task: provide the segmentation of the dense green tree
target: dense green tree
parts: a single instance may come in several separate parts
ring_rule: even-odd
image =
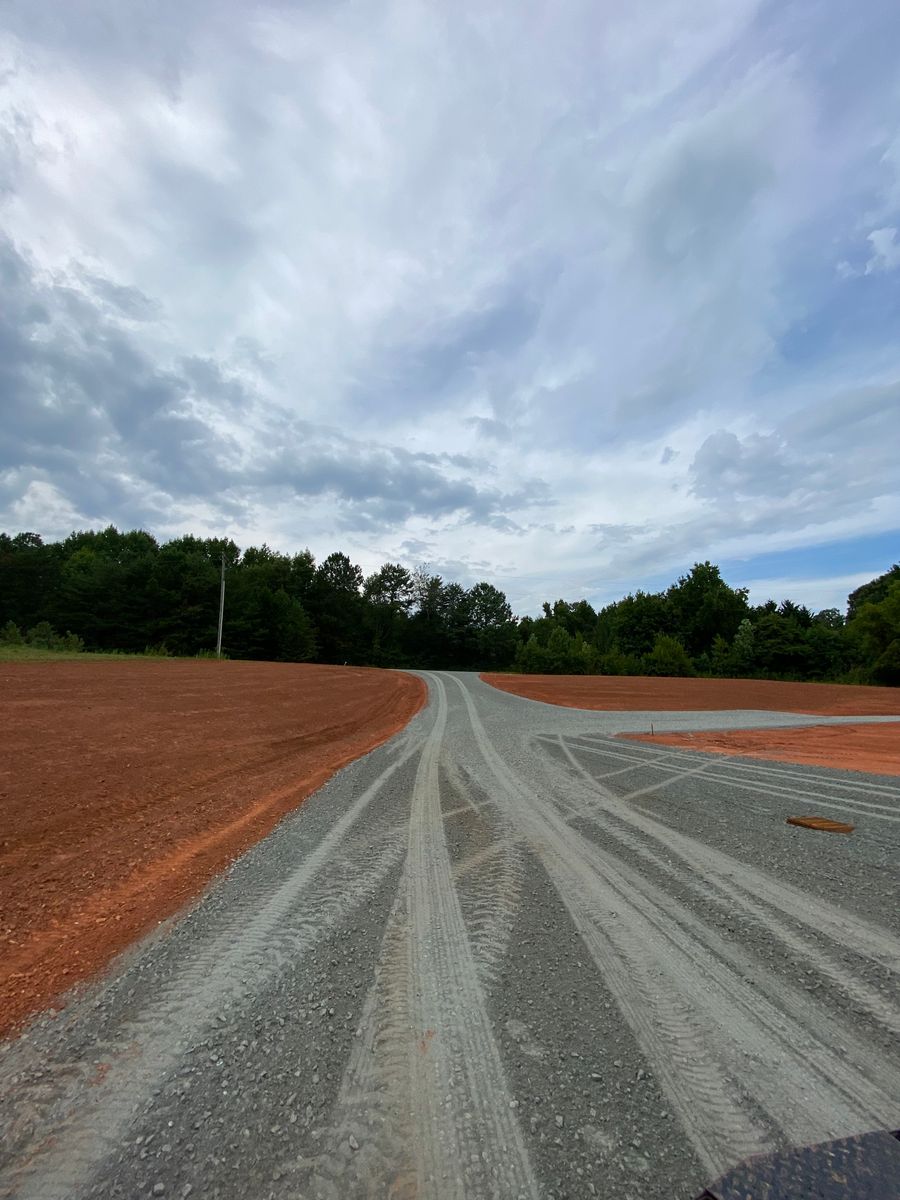
[[[883,592],[873,593],[882,595],[881,600],[864,602],[856,611],[849,625],[853,637],[862,650],[865,659],[870,665],[872,677],[877,684],[900,685],[900,577]]]
[[[746,591],[729,587],[714,564],[700,562],[663,593],[636,592],[597,611],[585,600],[547,602],[538,616],[515,619],[505,594],[486,580],[468,589],[421,568],[411,573],[402,563],[387,563],[366,578],[344,553],[329,554],[318,567],[309,549],[287,556],[264,544],[242,550],[231,540],[183,536],[161,545],[146,531],[78,530],[60,542],[46,543],[35,533],[0,534],[0,639],[31,638],[36,645],[77,648],[82,637],[90,649],[142,650],[149,645],[177,654],[209,653],[215,645],[221,568],[226,572],[224,648],[231,657],[474,669],[515,669],[529,672],[687,675],[693,672],[809,679],[848,678],[900,684],[900,564],[850,595],[848,620],[834,607],[817,613],[789,600],[748,607]]]
[[[470,589],[467,596],[469,621],[474,634],[474,642],[471,648],[473,666],[483,666],[495,669],[509,665],[513,658],[516,644],[516,626],[511,609],[504,593],[488,582],[478,582]]]
[[[25,532],[11,536],[0,533],[0,623],[10,620],[23,628],[49,615],[48,610],[58,587],[59,573],[63,558],[60,544],[45,544],[37,533]]]
[[[722,637],[730,641],[734,636],[741,622],[748,614],[747,593],[745,589],[732,589],[722,580],[719,568],[708,562],[695,564],[687,575],[680,578],[666,593],[670,630],[677,631],[688,653],[695,656],[711,652],[716,638]]]
[[[638,591],[604,610],[600,615],[598,622],[601,638],[599,647],[600,651],[617,650],[627,655],[641,656],[650,652],[660,634],[672,632],[670,611],[665,596]]]
[[[833,630],[839,630],[845,627],[846,622],[842,613],[836,608],[828,608],[817,612],[814,617],[814,621],[818,624]]]
[[[469,594],[459,583],[454,581],[444,585],[443,593],[445,632],[445,642],[447,661],[454,667],[468,667],[474,659],[474,641],[471,617],[471,606]]]
[[[753,675],[756,669],[756,638],[754,626],[750,618],[745,616],[741,621],[731,643],[721,635],[717,635],[711,653],[711,667],[715,674],[724,676],[749,677]]]
[[[552,606],[545,602],[543,608],[544,618],[553,625],[562,627],[571,637],[580,634],[585,638],[590,638],[594,634],[597,623],[597,614],[591,605],[583,599],[571,604],[559,598]]]
[[[900,582],[900,563],[896,563],[887,572],[860,586],[850,593],[848,600],[847,620],[851,622],[863,606],[868,603],[878,603],[886,599],[890,589],[895,583]]]
[[[550,634],[545,651],[547,663],[546,670],[555,674],[574,674],[579,673],[574,639],[563,625],[556,625]]]
[[[362,593],[367,603],[368,624],[371,630],[371,651],[370,660],[376,665],[392,666],[399,665],[402,659],[401,638],[408,611],[414,600],[414,590],[412,577],[407,569],[396,563],[387,563],[365,580]]]
[[[754,623],[754,674],[761,674],[767,677],[803,678],[807,675],[810,658],[810,649],[804,634],[803,627],[794,615],[776,611],[763,613]]]
[[[310,595],[310,614],[318,632],[321,661],[336,663],[359,661],[363,643],[363,603],[361,593],[363,574],[360,568],[341,552],[334,552],[324,559],[315,572]]]
[[[550,673],[549,660],[549,655],[546,647],[541,645],[535,633],[532,632],[526,641],[521,641],[517,648],[514,663],[516,671],[526,674],[541,674]]]
[[[682,642],[670,635],[659,633],[652,649],[643,659],[643,667],[646,674],[653,676],[665,676],[688,677],[696,674],[695,668]]]
[[[805,631],[805,639],[807,643],[809,655],[807,662],[807,678],[820,681],[836,679],[845,673],[850,665],[851,657],[851,648],[842,626],[835,626],[815,619]]]
[[[411,576],[412,601],[405,630],[405,642],[410,665],[423,666],[438,664],[447,665],[446,645],[447,641],[447,599],[442,578],[420,567]]]

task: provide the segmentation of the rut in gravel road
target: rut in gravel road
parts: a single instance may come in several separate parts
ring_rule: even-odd
[[[430,705],[394,740],[342,772],[221,879],[189,914],[121,960],[108,978],[0,1050],[0,1196],[54,1200],[101,1195],[444,1198],[573,1197],[603,1195],[690,1196],[710,1177],[751,1152],[885,1126],[900,1119],[900,934],[890,902],[900,829],[900,787],[890,780],[747,763],[614,740],[624,714],[583,713],[518,700],[465,675],[429,674]],[[849,815],[858,832],[842,841],[784,826],[785,815],[812,803]],[[748,714],[673,716],[706,727],[752,721]]]
[[[780,1006],[771,1003],[758,986],[747,984],[747,964],[693,914],[625,862],[608,843],[613,830],[606,824],[603,849],[576,832],[554,805],[540,805],[537,794],[503,761],[485,734],[472,699],[459,683],[475,740],[510,807],[510,814],[540,848],[540,857],[649,1060],[653,1064],[701,1160],[714,1172],[723,1171],[734,1158],[764,1151],[778,1132],[794,1142],[811,1141],[825,1126],[836,1135],[877,1123],[879,1114],[891,1110],[891,1082],[877,1056],[860,1051],[860,1064],[852,1066],[830,1048],[818,1022],[797,1020],[809,1005],[782,993]],[[900,964],[900,943],[877,936],[878,951],[893,951],[893,962]],[[603,788],[603,799],[627,815],[628,807]],[[879,1003],[879,1014],[895,1026],[898,1014]],[[660,840],[664,845],[671,835],[660,825]],[[767,922],[767,934],[777,936],[777,925]],[[715,877],[721,866],[707,862]],[[566,795],[558,782],[555,793]]]
[[[324,1177],[345,1188],[350,1182],[367,1193],[398,1198],[431,1195],[462,1200],[467,1196],[537,1197],[539,1193],[515,1115],[486,1009],[475,958],[455,886],[444,834],[438,767],[446,729],[447,703],[444,682],[433,674],[428,678],[435,697],[435,721],[420,758],[413,791],[406,865],[386,932],[376,978],[365,1007],[360,1039],[347,1068],[337,1109],[339,1124],[330,1136],[331,1154],[320,1159],[301,1194],[321,1192]]]

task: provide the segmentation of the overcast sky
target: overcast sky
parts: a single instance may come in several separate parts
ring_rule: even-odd
[[[758,601],[774,594],[828,607],[900,557],[900,16],[897,0],[605,0],[250,3],[246,0],[6,0],[0,17],[0,527],[56,537],[86,526],[145,527],[161,538],[189,532],[323,555],[339,547],[369,571],[391,558],[460,580],[492,579],[522,614],[557,596],[600,602],[666,583],[707,557]]]

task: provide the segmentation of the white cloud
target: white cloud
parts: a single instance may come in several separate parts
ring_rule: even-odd
[[[420,554],[506,579],[520,606],[569,586],[600,588],[736,547],[749,552],[899,524],[889,392],[900,372],[892,331],[870,320],[866,332],[807,351],[801,388],[786,339],[849,289],[879,287],[900,256],[892,207],[895,145],[881,121],[894,80],[844,72],[846,126],[832,130],[825,59],[794,39],[792,21],[754,0],[669,0],[651,5],[568,0],[545,12],[494,3],[449,5],[398,0],[336,7],[163,1],[150,12],[105,0],[8,5],[2,62],[6,86],[0,114],[0,223],[28,267],[30,300],[11,277],[0,283],[5,312],[15,293],[21,324],[0,397],[21,427],[0,437],[5,522],[30,514],[54,531],[70,519],[148,524],[163,534],[192,524],[287,548],[350,549],[365,563]],[[835,14],[819,12],[813,33],[828,40]],[[869,233],[867,266],[859,257],[862,218]]]
[[[872,579],[874,573],[870,572],[839,574],[825,577],[807,578],[796,576],[786,576],[733,580],[734,586],[746,587],[749,593],[748,600],[753,605],[763,604],[772,598],[778,601],[789,599],[796,603],[804,605],[814,612],[835,608],[842,612],[846,609],[848,595],[858,587]]]
[[[868,235],[868,240],[871,244],[873,252],[865,267],[865,273],[870,274],[874,272],[893,270],[900,266],[900,245],[897,241],[897,229],[893,227],[887,227],[874,230]]]

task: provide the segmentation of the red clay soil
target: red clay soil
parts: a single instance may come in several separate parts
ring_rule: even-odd
[[[795,712],[818,715],[848,715],[853,716],[900,715],[900,689],[894,688],[808,683],[787,683],[763,680],[645,677],[514,675],[485,673],[481,677],[485,682],[504,691],[530,699],[563,706],[606,711],[714,711],[740,709]]]
[[[426,687],[412,676],[374,670],[288,664],[124,660],[0,664],[0,727],[4,732],[0,763],[0,1033],[8,1032],[71,985],[94,974],[125,946],[196,896],[213,876],[273,827],[340,768],[398,732],[426,702]]]
[[[563,706],[602,711],[716,711],[742,709],[796,712],[805,714],[861,716],[900,715],[900,689],[892,688],[758,680],[649,677],[563,676],[483,674],[481,678],[494,687],[526,698]],[[673,746],[805,764],[836,767],[885,774],[900,774],[900,724],[862,725],[820,726],[802,730],[765,730],[712,733],[621,735]]]
[[[697,751],[706,751],[723,754],[900,776],[900,722],[896,723],[817,726],[804,729],[779,729],[715,732],[620,735],[625,738]]]

